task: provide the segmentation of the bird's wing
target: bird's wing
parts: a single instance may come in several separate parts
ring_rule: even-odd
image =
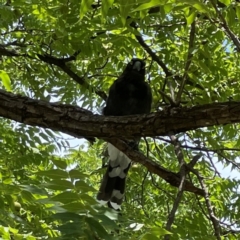
[[[106,106],[103,111],[103,114],[107,116],[121,116],[128,115],[149,113],[151,108],[152,96],[150,86],[144,81],[145,69],[143,68],[145,64],[142,60],[134,59],[128,65],[121,76],[114,82],[110,88]],[[108,142],[109,163],[107,170],[103,178],[97,197],[97,199],[109,202],[113,208],[119,208],[119,206],[123,201],[125,186],[126,177],[131,164],[131,160],[126,155]],[[139,139],[134,139],[130,145],[134,148],[138,146]]]
[[[122,152],[112,145],[113,144],[108,143],[109,162],[107,170],[103,178],[97,197],[98,200],[109,201],[118,205],[120,205],[122,202],[124,194],[126,177],[131,164],[131,160]]]

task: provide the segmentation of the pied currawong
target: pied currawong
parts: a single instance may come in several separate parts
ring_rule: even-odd
[[[127,65],[125,69],[118,79],[114,81],[110,88],[106,106],[103,110],[103,114],[106,116],[121,116],[139,114],[145,114],[150,113],[152,100],[152,96],[150,86],[145,81],[145,62],[140,59],[134,58]],[[109,207],[118,209],[123,200],[124,194],[126,177],[132,161],[122,152],[109,143],[108,144],[109,161],[107,170],[102,180],[100,188],[97,197],[98,200],[102,200],[108,202]],[[134,149],[138,148],[139,139],[133,139],[128,142]]]

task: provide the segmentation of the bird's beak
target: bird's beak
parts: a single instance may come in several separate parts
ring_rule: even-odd
[[[140,71],[142,66],[140,65],[142,65],[140,61],[136,61],[133,66],[133,69],[139,71]]]

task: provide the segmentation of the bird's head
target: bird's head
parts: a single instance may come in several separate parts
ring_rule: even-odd
[[[142,59],[134,58],[128,63],[127,68],[127,70],[130,71],[134,71],[140,73],[141,75],[145,75],[145,66],[146,64]]]

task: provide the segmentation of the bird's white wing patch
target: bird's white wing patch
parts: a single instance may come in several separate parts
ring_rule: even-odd
[[[131,161],[125,154],[112,145],[113,144],[108,143],[108,150],[110,161],[109,163],[112,168],[114,168],[109,174],[110,177],[114,177],[118,176],[121,178],[122,178],[126,177],[126,173],[124,173],[124,171],[129,165]]]

